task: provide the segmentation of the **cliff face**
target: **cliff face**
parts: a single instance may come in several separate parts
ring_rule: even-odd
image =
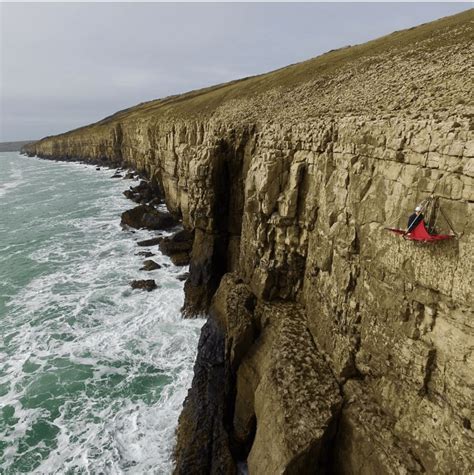
[[[27,146],[27,153],[54,158],[124,162],[142,170],[163,188],[169,210],[182,217],[184,226],[195,231],[190,274],[185,286],[185,316],[208,312],[210,316],[202,332],[194,380],[179,423],[176,473],[234,473],[238,460],[247,460],[250,474],[301,473],[472,473],[474,370],[473,350],[474,212],[474,152],[472,112],[472,16],[469,12],[357,47],[330,53],[319,58],[266,75],[204,91],[138,106],[91,126]],[[425,246],[406,241],[384,230],[388,224],[403,227],[414,206],[429,194],[436,194],[460,239]]]

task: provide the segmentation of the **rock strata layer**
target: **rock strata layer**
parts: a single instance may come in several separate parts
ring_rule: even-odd
[[[472,473],[474,374],[473,316],[474,248],[474,127],[472,106],[473,10],[362,45],[343,49],[273,73],[138,106],[119,113],[99,123],[26,146],[26,152],[47,158],[80,159],[97,163],[123,163],[137,169],[162,191],[168,208],[193,236],[183,315],[210,314],[202,332],[193,383],[180,418],[176,455],[176,473],[236,473],[238,463],[246,460],[250,474],[305,473]],[[385,231],[387,225],[403,227],[416,204],[434,193],[461,239],[430,245],[415,244]],[[437,228],[447,227],[440,214]]]

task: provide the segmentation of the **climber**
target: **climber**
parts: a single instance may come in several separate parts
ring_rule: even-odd
[[[424,219],[424,215],[422,213],[422,208],[421,206],[417,206],[414,213],[410,215],[408,219],[407,230],[406,232],[409,232],[416,227],[418,223]]]
[[[402,229],[387,227],[385,229],[401,236],[406,240],[415,241],[426,243],[432,243],[460,237],[455,231],[448,218],[441,208],[437,203],[437,197],[432,195],[421,202],[415,209],[414,213],[409,216],[406,230]],[[437,219],[437,211],[442,216],[451,230],[451,234],[442,234],[434,231]],[[425,213],[427,217],[427,223],[425,223]],[[395,220],[399,221],[401,214]]]

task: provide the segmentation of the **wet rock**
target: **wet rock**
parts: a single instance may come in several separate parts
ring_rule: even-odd
[[[121,221],[122,225],[126,225],[135,228],[145,228],[153,230],[162,229],[168,229],[174,227],[177,223],[174,217],[169,213],[159,211],[151,206],[145,205],[141,205],[122,213]]]
[[[123,178],[124,179],[134,179],[135,175],[135,173],[133,172],[127,172]]]
[[[157,288],[157,286],[155,280],[151,279],[146,279],[148,280],[134,280],[130,282],[132,289],[140,289],[148,291],[151,291]]]
[[[125,197],[134,201],[134,196],[135,196],[132,190],[128,189],[123,192],[123,194]]]
[[[198,349],[198,354],[194,368],[194,376],[192,386],[187,395],[179,421],[175,454],[176,463],[173,475],[208,474],[237,475],[237,470],[229,448],[229,436],[224,426],[224,419],[227,408],[228,390],[226,383],[226,367],[224,355],[225,347],[224,333],[214,318],[209,318],[207,322],[202,329]]]
[[[171,236],[163,238],[159,244],[160,251],[164,254],[170,256],[175,253],[181,253],[183,252],[190,253],[193,245],[194,233],[186,230],[182,230],[177,232]]]
[[[100,167],[96,167],[96,171],[100,171],[102,169]]]
[[[143,266],[140,270],[150,271],[154,270],[162,268],[161,267],[161,265],[152,260],[146,260],[143,262]]]
[[[185,266],[189,265],[190,261],[190,257],[189,253],[184,252],[180,252],[178,253],[174,253],[170,255],[170,258],[172,262],[175,266]]]
[[[179,281],[186,281],[186,280],[189,276],[189,272],[185,272],[185,273],[178,275],[177,278]]]
[[[163,200],[159,197],[155,197],[147,204],[150,204],[152,206],[157,206],[163,202]]]
[[[145,240],[139,241],[138,240],[137,245],[142,247],[153,246],[157,245],[161,242],[163,238],[161,237],[158,237],[149,239]]]
[[[153,252],[149,251],[141,251],[136,254],[137,255],[145,257],[151,257],[155,255]]]
[[[125,190],[123,193],[127,198],[138,203],[149,203],[153,200],[158,199],[158,203],[161,202],[161,195],[157,187],[152,185],[147,181],[141,180],[139,184],[135,186],[130,186],[129,190]],[[155,203],[157,202],[153,201]]]
[[[193,245],[194,233],[186,230],[181,230],[171,236],[163,238],[159,244],[160,251],[165,255],[169,256],[174,265],[181,266],[189,265],[190,259],[190,254]]]
[[[207,313],[212,297],[219,285],[220,280],[225,271],[226,263],[226,241],[220,235],[211,235],[200,230],[196,229],[192,252],[192,256],[189,269],[190,275],[185,284],[185,299],[182,311],[183,316],[192,318],[197,315],[202,315]]]
[[[122,178],[123,176],[118,172],[115,173],[115,174],[110,177],[112,178]]]

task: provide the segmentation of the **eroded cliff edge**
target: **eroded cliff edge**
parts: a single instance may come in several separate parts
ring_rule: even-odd
[[[473,12],[469,12],[393,35],[360,46],[332,52],[315,59],[262,76],[137,106],[93,125],[27,146],[27,152],[48,158],[77,159],[127,163],[147,174],[164,192],[169,210],[182,217],[184,226],[195,231],[189,278],[185,286],[185,315],[210,312],[202,333],[194,380],[179,423],[176,473],[235,473],[237,461],[246,460],[251,474],[300,473],[472,473],[474,369],[473,351],[474,199],[474,128],[472,112]],[[383,227],[392,222],[402,227],[415,204],[431,192],[437,194],[461,239],[428,246],[417,245],[388,234]]]

